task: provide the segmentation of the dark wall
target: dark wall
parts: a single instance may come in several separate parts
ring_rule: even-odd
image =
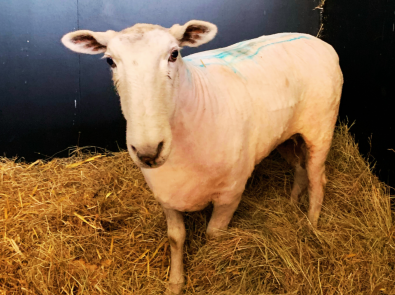
[[[96,31],[121,30],[136,23],[151,23],[169,27],[176,23],[182,24],[192,19],[200,19],[215,23],[219,30],[216,38],[211,42],[196,49],[187,49],[182,52],[184,56],[194,52],[226,46],[242,40],[279,32],[304,32],[316,35],[319,28],[319,11],[313,9],[319,2],[312,0],[239,0],[235,1],[223,0],[175,0],[171,1],[137,0],[120,1],[102,0],[83,0],[65,1],[43,0],[38,1],[24,0],[1,1],[0,22],[0,154],[9,157],[18,156],[30,161],[50,155],[77,144],[81,146],[93,145],[115,150],[125,147],[125,123],[120,110],[119,101],[114,92],[107,64],[99,56],[79,55],[63,47],[59,40],[66,33],[79,29],[87,29]],[[68,155],[60,152],[57,156]]]
[[[367,157],[376,164],[375,170],[382,180],[395,187],[395,47],[395,0],[326,0],[323,12],[324,19],[323,32],[323,39],[334,46],[338,53],[345,80],[340,108],[340,118],[344,120],[348,119],[350,123],[355,122],[351,130],[355,135],[360,147],[360,151]]]

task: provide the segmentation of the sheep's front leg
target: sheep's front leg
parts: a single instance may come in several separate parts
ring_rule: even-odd
[[[214,206],[212,215],[207,228],[207,234],[208,238],[214,238],[222,233],[220,232],[227,230],[229,222],[230,222],[240,202],[242,193],[240,193],[232,198],[228,198],[228,196],[224,196],[219,200],[213,201]]]
[[[178,211],[170,209],[163,209],[166,216],[168,229],[168,236],[170,245],[171,255],[171,264],[170,268],[169,289],[167,294],[177,294],[181,293],[182,288],[184,284],[183,255],[183,247],[185,239],[186,234],[185,229],[185,225],[183,219],[183,214]]]

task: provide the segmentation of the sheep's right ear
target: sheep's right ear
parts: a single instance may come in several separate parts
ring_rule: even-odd
[[[95,32],[87,30],[78,30],[80,31],[71,32],[63,36],[61,40],[64,45],[71,50],[79,53],[92,54],[98,54],[106,51],[107,45],[110,39],[111,39],[118,33],[111,30],[104,32]]]

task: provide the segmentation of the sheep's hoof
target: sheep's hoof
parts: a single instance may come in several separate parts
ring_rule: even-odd
[[[298,206],[299,202],[298,201],[298,196],[295,196],[291,195],[290,202],[290,204],[294,206]]]
[[[185,283],[169,283],[168,286],[167,291],[166,289],[165,295],[176,295],[181,294],[184,284]]]
[[[206,233],[207,240],[214,240],[221,236],[222,235],[227,231],[227,228],[223,228],[225,229],[208,229]]]

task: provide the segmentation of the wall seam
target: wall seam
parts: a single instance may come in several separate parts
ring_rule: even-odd
[[[77,116],[77,105],[80,106],[81,100],[81,58],[81,54],[78,54],[78,101],[75,108],[75,118],[78,131],[79,132],[78,137],[77,146],[79,146],[80,128],[79,116]],[[80,28],[79,20],[80,16],[79,11],[79,0],[76,0],[77,4],[77,30],[81,29]]]

